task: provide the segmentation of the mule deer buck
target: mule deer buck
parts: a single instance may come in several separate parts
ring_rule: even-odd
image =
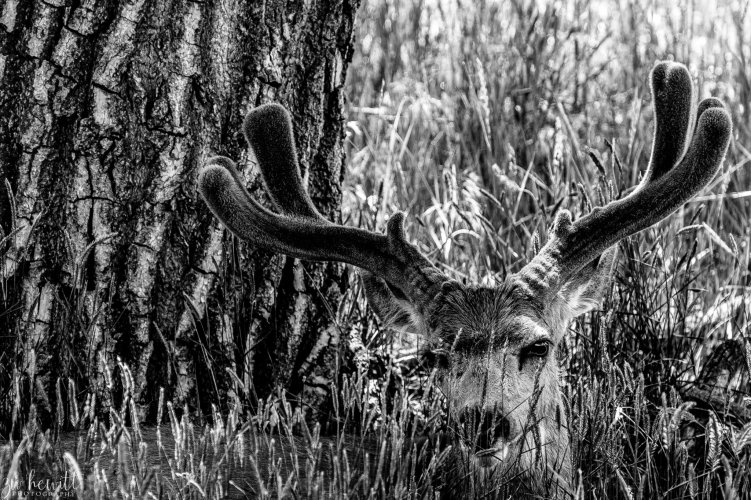
[[[528,264],[496,287],[465,285],[450,279],[405,239],[403,212],[394,214],[388,222],[386,235],[332,223],[320,216],[305,189],[298,166],[289,113],[277,104],[264,105],[249,112],[244,123],[244,134],[255,155],[276,213],[266,209],[249,195],[233,162],[225,157],[211,158],[199,176],[199,190],[211,210],[234,234],[263,249],[306,260],[337,261],[360,267],[368,301],[380,318],[394,327],[409,328],[423,335],[438,364],[437,368],[453,419],[468,436],[459,446],[471,457],[472,469],[505,477],[522,477],[532,490],[547,496],[562,496],[562,489],[544,490],[545,477],[570,481],[573,476],[567,420],[560,387],[557,347],[572,319],[596,307],[609,284],[619,241],[652,226],[676,211],[712,180],[723,162],[731,134],[731,120],[722,103],[712,97],[695,106],[691,78],[684,65],[661,61],[651,72],[651,88],[654,100],[655,130],[651,159],[640,185],[631,193],[574,221],[567,209],[557,212],[548,241]]]

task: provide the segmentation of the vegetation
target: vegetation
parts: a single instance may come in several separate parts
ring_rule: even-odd
[[[410,238],[456,279],[490,283],[520,268],[533,253],[559,206],[580,214],[628,192],[646,167],[653,128],[647,80],[653,62],[666,58],[686,63],[695,76],[700,96],[714,95],[727,103],[736,128],[725,166],[710,188],[665,222],[621,244],[617,277],[602,309],[575,323],[561,352],[579,477],[568,488],[574,498],[751,498],[751,411],[749,407],[751,268],[751,115],[750,15],[746,2],[706,2],[658,7],[646,0],[476,2],[467,0],[367,0],[360,10],[357,54],[349,72],[348,157],[342,217],[348,224],[380,229],[396,210],[407,210]],[[368,308],[354,272],[348,296],[331,307],[352,344],[342,364],[350,369],[335,388],[331,420],[323,427],[306,424],[283,394],[248,409],[250,389],[237,382],[230,408],[195,422],[177,418],[169,402],[160,403],[158,428],[144,428],[129,409],[129,370],[122,363],[115,374],[126,389],[107,423],[96,420],[91,399],[56,413],[71,417],[45,433],[28,424],[21,441],[8,442],[0,453],[0,485],[10,492],[13,478],[27,478],[30,470],[50,478],[77,477],[76,490],[82,497],[182,497],[420,498],[451,490],[450,477],[463,469],[441,437],[452,429],[430,371],[420,362],[420,339],[383,330]],[[464,496],[513,496],[520,492],[470,476]],[[80,429],[79,435],[59,432],[70,427]]]

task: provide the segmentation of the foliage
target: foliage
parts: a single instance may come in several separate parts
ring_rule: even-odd
[[[710,1],[679,8],[675,1],[659,6],[645,0],[569,1],[369,0],[361,7],[356,57],[349,74],[348,164],[343,193],[343,218],[348,224],[383,230],[390,214],[407,210],[410,236],[443,269],[457,279],[491,283],[525,264],[559,206],[580,214],[630,191],[646,168],[653,126],[647,79],[654,61],[673,58],[690,66],[701,96],[716,95],[728,105],[736,129],[725,166],[710,188],[667,221],[621,244],[617,277],[601,313],[593,313],[574,324],[561,353],[579,476],[568,488],[576,498],[743,498],[751,488],[751,422],[748,409],[750,357],[711,356],[730,340],[750,354],[751,221],[750,123],[749,15],[745,3]],[[336,386],[332,425],[309,428],[283,396],[261,403],[250,413],[239,398],[247,389],[238,386],[228,416],[217,412],[204,424],[178,418],[168,405],[162,405],[170,431],[142,429],[132,420],[126,391],[106,426],[72,407],[62,411],[82,433],[75,449],[54,431],[42,434],[29,423],[22,441],[7,444],[0,455],[0,484],[43,463],[51,476],[68,469],[86,478],[87,497],[109,498],[114,491],[135,498],[152,493],[172,498],[241,495],[240,491],[262,497],[402,498],[431,496],[447,486],[441,476],[457,464],[437,436],[448,430],[443,403],[419,357],[420,339],[381,330],[365,303],[357,279],[339,309],[340,324],[349,326],[356,372]],[[724,378],[701,378],[724,362]],[[471,481],[469,492],[482,496],[485,485]],[[127,388],[127,368],[120,365],[117,373]],[[162,464],[159,475],[146,465]]]

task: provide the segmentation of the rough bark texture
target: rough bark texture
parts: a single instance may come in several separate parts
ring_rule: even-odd
[[[122,392],[117,357],[130,366],[134,398],[142,414],[149,415],[162,386],[177,406],[208,409],[239,389],[266,398],[279,385],[303,399],[305,407],[317,412],[333,379],[340,339],[334,313],[346,282],[342,266],[305,263],[259,252],[225,232],[197,196],[194,180],[203,161],[216,153],[239,159],[252,191],[262,192],[239,127],[246,111],[264,102],[279,101],[292,111],[301,165],[319,211],[334,221],[338,218],[343,159],[342,85],[351,55],[353,22],[359,0],[262,1],[224,0],[197,2],[171,0],[5,0],[0,23],[0,177],[8,183],[0,188],[1,247],[0,336],[0,422],[21,421],[29,409],[44,419],[55,413],[55,401],[72,397],[65,388],[75,386],[78,400],[93,392],[102,411]]]

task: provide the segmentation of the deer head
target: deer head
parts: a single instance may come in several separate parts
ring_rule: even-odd
[[[441,377],[453,419],[464,432],[463,446],[476,468],[535,478],[551,469],[565,479],[572,477],[566,414],[563,410],[556,349],[571,320],[597,306],[609,283],[619,241],[653,225],[670,215],[709,183],[723,162],[731,133],[730,117],[719,100],[709,98],[695,107],[690,75],[683,65],[665,62],[657,64],[650,75],[656,124],[651,159],[640,185],[630,194],[575,221],[567,210],[558,211],[547,243],[528,264],[497,287],[463,285],[442,273],[405,238],[402,212],[390,217],[385,235],[331,223],[320,215],[306,192],[298,166],[289,113],[277,104],[264,105],[249,112],[244,123],[245,137],[255,153],[268,192],[277,210],[269,211],[253,199],[246,190],[232,160],[224,157],[211,158],[199,176],[199,190],[211,210],[234,234],[262,248],[302,259],[345,262],[361,269],[368,301],[381,319],[396,327],[410,328],[423,335]]]

